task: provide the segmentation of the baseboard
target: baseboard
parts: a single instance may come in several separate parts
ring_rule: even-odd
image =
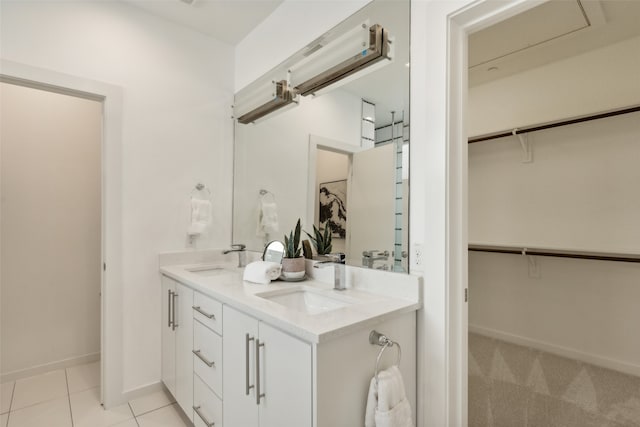
[[[158,381],[159,382],[150,383],[146,385],[132,389],[127,390],[123,391],[121,400],[124,402],[127,402],[140,397],[162,390],[164,386],[162,382]]]
[[[24,378],[56,370],[72,367],[78,365],[99,361],[101,357],[101,353],[97,352],[53,362],[43,364],[28,368],[1,374],[0,377],[0,382],[3,383],[11,381],[15,381]]]
[[[519,345],[533,348],[560,356],[577,360],[586,363],[606,368],[634,376],[640,376],[640,365],[635,364],[612,359],[549,343],[532,339],[517,335],[475,325],[469,324],[468,330],[471,332]]]

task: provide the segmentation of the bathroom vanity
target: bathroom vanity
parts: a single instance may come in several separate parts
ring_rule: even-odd
[[[161,255],[162,309],[162,381],[195,426],[260,427],[327,427],[363,425],[367,395],[380,347],[369,343],[369,334],[373,328],[401,344],[402,354],[400,369],[404,378],[407,396],[415,414],[416,394],[416,330],[415,311],[421,307],[419,277],[347,267],[347,291],[333,290],[331,269],[308,269],[308,274],[321,274],[319,278],[296,283],[275,281],[266,286],[242,282],[242,270],[227,262],[217,261],[168,265]],[[383,355],[380,370],[396,362],[396,349],[390,348]]]

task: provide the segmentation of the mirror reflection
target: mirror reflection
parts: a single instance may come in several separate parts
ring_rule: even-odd
[[[233,240],[246,243],[248,249],[259,251],[271,240],[281,239],[284,232],[292,228],[300,216],[305,231],[314,236],[314,226],[323,233],[328,228],[331,234],[332,253],[343,252],[349,265],[401,272],[408,272],[408,248],[409,62],[409,1],[374,1],[291,57],[236,95],[236,105],[252,103],[261,117],[247,124],[235,123]],[[389,37],[391,60],[381,60],[372,66],[307,96],[294,93],[290,98],[283,90],[294,89],[296,69],[331,67],[331,55],[344,62],[345,54],[335,47],[336,40],[341,47],[368,43],[361,35],[381,26]]]
[[[271,241],[264,247],[263,258],[262,256],[263,261],[272,262],[278,263],[279,265],[282,261],[284,254],[284,244],[280,241]]]

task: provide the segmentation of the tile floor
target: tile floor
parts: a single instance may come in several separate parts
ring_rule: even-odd
[[[172,397],[162,390],[133,400],[123,405],[107,410],[103,409],[99,401],[99,385],[100,381],[99,362],[89,364],[76,366],[10,382],[1,384],[0,389],[0,427],[180,427],[187,427],[191,425],[178,408]]]

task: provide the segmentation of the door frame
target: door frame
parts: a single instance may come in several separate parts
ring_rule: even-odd
[[[122,348],[122,174],[122,89],[116,86],[2,59],[0,63],[0,79],[9,83],[98,101],[102,103],[103,118],[102,123],[101,162],[102,166],[101,175],[101,254],[103,267],[101,273],[101,398],[103,405],[107,408],[121,404],[124,400],[122,384],[123,373]]]
[[[466,299],[468,288],[468,170],[467,116],[468,100],[468,41],[469,35],[544,3],[549,0],[507,0],[503,1],[481,0],[473,2],[447,15],[447,52],[446,73],[447,79],[446,96],[447,100],[445,125],[447,152],[447,175],[446,180],[448,198],[447,215],[447,265],[449,293],[448,298],[448,364],[450,368],[447,381],[447,425],[468,426],[468,341],[468,305]]]

